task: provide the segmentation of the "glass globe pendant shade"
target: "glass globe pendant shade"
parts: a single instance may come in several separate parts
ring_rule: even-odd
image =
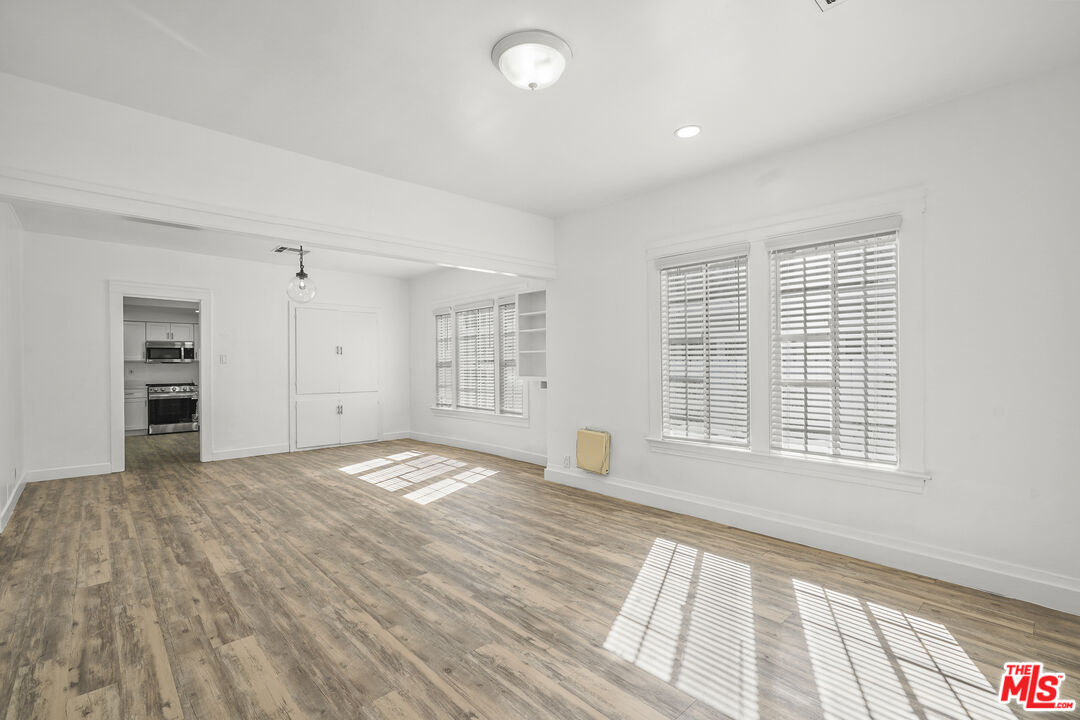
[[[539,30],[528,30],[510,34],[500,40],[492,49],[492,61],[512,85],[523,89],[532,90],[547,88],[559,80],[571,55],[570,47],[565,41],[551,33]]]
[[[294,301],[298,303],[305,303],[309,302],[315,297],[317,289],[314,283],[306,273],[301,271],[292,278],[288,286],[287,291],[288,296]]]

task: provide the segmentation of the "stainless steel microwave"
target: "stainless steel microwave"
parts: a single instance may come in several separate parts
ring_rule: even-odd
[[[196,361],[194,343],[189,341],[146,341],[145,346],[145,363],[190,363]]]

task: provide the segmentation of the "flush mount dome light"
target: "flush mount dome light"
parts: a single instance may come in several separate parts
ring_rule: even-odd
[[[694,125],[687,125],[677,129],[674,133],[679,139],[688,139],[697,136],[701,131],[700,126]]]
[[[543,89],[552,85],[560,78],[572,54],[569,45],[559,37],[549,32],[541,30],[525,30],[512,33],[499,40],[492,49],[491,57],[493,63],[514,86],[529,90]]]

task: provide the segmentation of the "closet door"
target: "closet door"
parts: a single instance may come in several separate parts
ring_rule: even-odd
[[[336,396],[329,398],[309,398],[296,400],[296,448],[307,448],[339,444],[341,417],[338,412],[340,401]]]
[[[296,394],[336,393],[339,389],[339,372],[340,356],[338,352],[338,311],[308,308],[296,308]]]
[[[379,429],[379,417],[378,394],[374,392],[366,392],[340,396],[342,411],[340,418],[340,440],[342,444],[372,441],[378,439]]]
[[[340,359],[340,392],[357,392],[376,391],[378,387],[378,331],[375,313],[363,312],[343,312],[338,312],[339,320],[339,344],[342,348]]]

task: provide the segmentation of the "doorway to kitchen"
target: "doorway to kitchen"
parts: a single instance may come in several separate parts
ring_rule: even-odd
[[[211,460],[209,363],[203,361],[203,355],[210,356],[210,294],[207,290],[115,282],[110,283],[110,463],[112,471],[138,470],[160,465],[177,465]]]

